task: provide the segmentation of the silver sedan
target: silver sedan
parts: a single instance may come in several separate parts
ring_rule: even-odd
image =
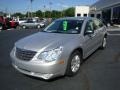
[[[106,41],[107,35],[106,26],[99,20],[95,18],[85,17],[87,18],[77,18],[74,17],[70,18],[64,18],[58,19],[54,21],[47,27],[42,31],[32,35],[24,38],[16,42],[12,51],[10,55],[12,60],[12,65],[20,72],[29,75],[45,79],[47,80],[55,77],[63,75],[73,76],[78,72],[80,68],[81,62],[96,50],[99,48],[103,48],[102,49],[106,47]]]
[[[21,28],[22,26],[23,29],[30,28],[39,28],[37,29],[44,27],[45,26],[44,22],[40,22],[31,20],[27,20],[27,21],[19,24]]]

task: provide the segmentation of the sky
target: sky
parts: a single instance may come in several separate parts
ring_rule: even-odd
[[[50,8],[50,2],[52,3],[51,5],[51,9],[54,10],[61,10],[69,7],[73,7],[77,5],[90,5],[96,2],[98,0],[33,0],[32,7],[32,11],[43,10],[49,10]],[[30,0],[0,0],[0,11],[2,11],[12,13],[18,12],[27,13],[25,12],[30,11]],[[45,9],[44,7],[45,4]]]

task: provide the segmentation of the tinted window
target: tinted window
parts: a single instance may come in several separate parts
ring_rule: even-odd
[[[32,20],[28,20],[27,23],[33,23],[33,21]]]

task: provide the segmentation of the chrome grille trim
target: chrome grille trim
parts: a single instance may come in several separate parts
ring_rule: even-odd
[[[15,54],[18,59],[26,61],[29,61],[35,56],[36,52],[35,51],[27,50],[24,49],[16,48],[16,53]]]

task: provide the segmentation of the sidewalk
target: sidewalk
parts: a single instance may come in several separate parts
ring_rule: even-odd
[[[120,27],[114,26],[109,26],[108,28],[107,26],[107,31],[120,31]]]

